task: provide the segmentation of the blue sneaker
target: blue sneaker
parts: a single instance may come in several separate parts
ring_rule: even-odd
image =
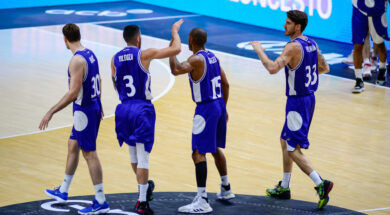
[[[103,214],[109,212],[110,209],[108,204],[106,200],[103,204],[99,204],[96,199],[93,199],[93,203],[87,207],[82,209],[77,212],[80,214],[94,214],[92,215],[99,214]]]
[[[64,192],[60,192],[60,186],[57,188],[56,188],[53,190],[46,189],[45,192],[45,193],[47,196],[56,200],[60,203],[65,203],[67,201],[68,197],[68,193]]]

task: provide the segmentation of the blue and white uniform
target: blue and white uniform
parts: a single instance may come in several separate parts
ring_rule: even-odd
[[[352,26],[352,34],[353,32],[352,40],[353,44],[363,44],[367,34],[370,34],[375,44],[379,44],[384,42],[384,40],[389,40],[387,30],[387,20],[386,16],[387,0],[352,0],[353,7]]]
[[[215,153],[217,148],[225,148],[226,140],[226,106],[223,98],[223,94],[221,86],[221,71],[219,61],[215,55],[211,51],[200,50],[195,54],[204,58],[205,63],[203,76],[198,81],[194,81],[189,72],[189,78],[193,101],[197,104],[193,121],[192,140],[192,150],[197,149],[200,154],[209,153]]]
[[[100,98],[100,79],[98,61],[96,57],[92,51],[86,48],[84,50],[80,50],[75,52],[74,56],[79,55],[85,60],[86,70],[83,80],[83,82],[78,95],[75,101],[73,101],[73,111],[74,123],[70,139],[78,140],[78,145],[85,151],[92,151],[96,150],[96,139],[97,137],[101,119],[102,109]],[[70,74],[68,68],[68,79],[70,84]]]
[[[299,144],[301,148],[307,149],[309,147],[308,134],[315,107],[315,97],[314,93],[318,87],[318,56],[316,43],[308,37],[303,38],[299,37],[290,42],[297,42],[301,47],[301,58],[299,63],[295,68],[291,68],[287,65],[285,66],[287,102],[286,107],[286,120],[282,131],[281,138],[287,141],[287,147],[289,151],[293,151]]]
[[[136,143],[140,143],[144,144],[145,151],[150,153],[152,149],[154,141],[155,122],[156,118],[154,106],[151,102],[152,97],[150,89],[151,77],[149,72],[141,65],[141,50],[133,46],[129,46],[116,53],[114,57],[114,65],[116,70],[115,79],[115,84],[121,103],[116,107],[115,118],[117,138],[121,147],[124,141],[131,146],[136,146]]]

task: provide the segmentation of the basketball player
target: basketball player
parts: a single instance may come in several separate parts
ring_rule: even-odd
[[[291,41],[285,46],[281,55],[274,61],[270,60],[265,53],[263,48],[258,41],[251,42],[251,44],[258,55],[261,61],[270,74],[277,74],[284,66],[286,77],[286,93],[287,97],[286,114],[286,119],[280,140],[282,148],[283,162],[283,179],[275,188],[266,190],[267,195],[279,199],[291,199],[289,186],[293,162],[297,164],[303,172],[307,174],[312,179],[316,186],[315,188],[319,196],[318,208],[323,208],[327,203],[329,199],[328,195],[333,186],[332,182],[321,178],[319,174],[315,171],[307,157],[302,153],[301,149],[308,149],[309,146],[308,135],[310,124],[313,116],[315,104],[315,98],[314,93],[317,89],[318,85],[318,74],[329,72],[329,67],[323,56],[318,49],[317,45],[313,40],[302,34],[308,22],[307,14],[297,10],[292,10],[287,12],[287,18],[284,26],[285,30],[285,35],[290,37]]]
[[[221,148],[225,148],[226,140],[226,129],[227,117],[226,106],[229,94],[229,87],[227,79],[217,57],[211,51],[205,50],[205,44],[207,40],[207,32],[200,28],[195,28],[190,32],[189,39],[189,48],[194,54],[185,61],[180,64],[175,56],[170,58],[170,62],[171,70],[174,75],[179,75],[188,73],[192,94],[193,101],[197,104],[193,121],[192,142],[192,158],[195,165],[197,186],[198,192],[192,203],[179,208],[178,211],[188,213],[205,213],[213,211],[208,202],[206,187],[207,172],[206,153],[212,153],[217,168],[221,177],[221,181],[220,192],[216,194],[218,199],[223,199],[227,200],[235,197],[231,190],[228,178],[226,160]]]
[[[178,32],[184,20],[180,20],[172,25],[172,42],[169,47],[161,49],[150,48],[145,50],[141,50],[141,33],[138,25],[129,25],[124,28],[123,36],[127,46],[113,56],[111,64],[113,81],[121,102],[117,107],[115,112],[116,134],[121,147],[124,141],[129,145],[129,149],[131,164],[137,180],[139,189],[139,198],[134,209],[141,214],[154,214],[149,205],[149,201],[153,199],[152,192],[154,188],[153,180],[148,181],[149,170],[149,155],[152,149],[154,141],[155,123],[156,118],[154,106],[151,102],[152,97],[150,89],[151,77],[149,71],[149,67],[152,60],[164,58],[178,54],[181,50],[181,41]]]
[[[74,24],[66,24],[62,30],[66,47],[71,50],[73,56],[69,64],[68,72],[69,84],[69,90],[56,105],[51,108],[43,118],[39,126],[42,131],[47,127],[49,122],[54,114],[73,102],[73,113],[74,121],[73,128],[68,143],[68,153],[64,180],[61,186],[53,190],[47,189],[45,193],[50,197],[55,199],[60,202],[66,202],[68,198],[68,190],[74,174],[78,165],[80,148],[88,166],[94,187],[95,191],[95,198],[90,206],[83,209],[79,210],[79,214],[97,214],[109,212],[109,206],[104,195],[102,179],[102,168],[96,150],[96,140],[100,123],[103,116],[103,112],[100,98],[101,86],[101,80],[99,74],[98,60],[92,51],[82,46],[80,42],[81,37],[79,27]]]
[[[361,93],[364,89],[364,84],[362,78],[362,63],[363,59],[362,54],[363,45],[367,37],[369,33],[374,43],[374,46],[378,53],[380,62],[379,65],[379,71],[376,83],[379,85],[385,85],[386,81],[386,69],[387,51],[383,40],[389,40],[387,30],[386,10],[387,6],[387,0],[381,0],[370,1],[366,0],[353,0],[352,34],[352,41],[354,45],[355,54],[354,57],[355,74],[356,82],[354,87],[352,90],[353,93]]]

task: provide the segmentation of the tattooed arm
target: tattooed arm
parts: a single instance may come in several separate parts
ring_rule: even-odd
[[[270,74],[275,74],[277,73],[285,66],[290,62],[294,53],[294,51],[296,44],[292,43],[287,44],[283,50],[282,54],[274,61],[270,60],[266,54],[265,53],[263,48],[259,42],[258,41],[254,41],[250,43],[253,47],[256,53],[258,54],[259,58],[263,64]]]

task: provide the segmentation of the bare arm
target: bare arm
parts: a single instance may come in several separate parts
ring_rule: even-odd
[[[292,59],[294,46],[295,44],[291,43],[287,44],[283,50],[282,54],[274,61],[270,60],[266,54],[265,55],[264,49],[258,41],[254,41],[250,43],[254,49],[254,51],[258,54],[259,58],[263,64],[270,74],[274,74],[278,73],[281,69],[289,63],[291,59]]]
[[[116,69],[114,65],[114,57],[113,55],[111,62],[111,67],[112,77],[111,75],[113,84],[115,90],[117,90],[116,87],[115,83]]]
[[[223,69],[221,68],[223,67],[220,67],[221,71],[221,86],[223,94],[223,98],[225,102],[225,104],[227,104],[229,96],[229,84],[225,73]]]
[[[319,74],[328,73],[330,70],[329,66],[321,52],[318,48],[318,47],[317,45],[318,59],[318,72]]]
[[[203,62],[203,60],[200,56],[194,55],[193,55],[186,59],[188,60],[181,63],[177,60],[176,56],[173,56],[169,58],[170,66],[172,74],[176,76],[178,75],[185,74],[191,72],[196,68],[200,67]]]
[[[179,54],[181,50],[181,41],[178,32],[183,22],[183,20],[181,19],[172,25],[172,40],[170,46],[162,49],[158,49],[152,48],[142,51],[142,52],[141,56],[142,60],[150,62],[153,59],[158,59],[165,58]]]
[[[69,66],[70,78],[70,84],[69,91],[61,98],[59,102],[50,109],[43,118],[41,122],[40,121],[39,129],[42,130],[46,129],[48,126],[48,124],[54,114],[59,111],[66,107],[69,104],[77,98],[79,92],[82,85],[84,75],[85,67],[85,61],[81,58],[83,57],[75,55],[72,59]]]

